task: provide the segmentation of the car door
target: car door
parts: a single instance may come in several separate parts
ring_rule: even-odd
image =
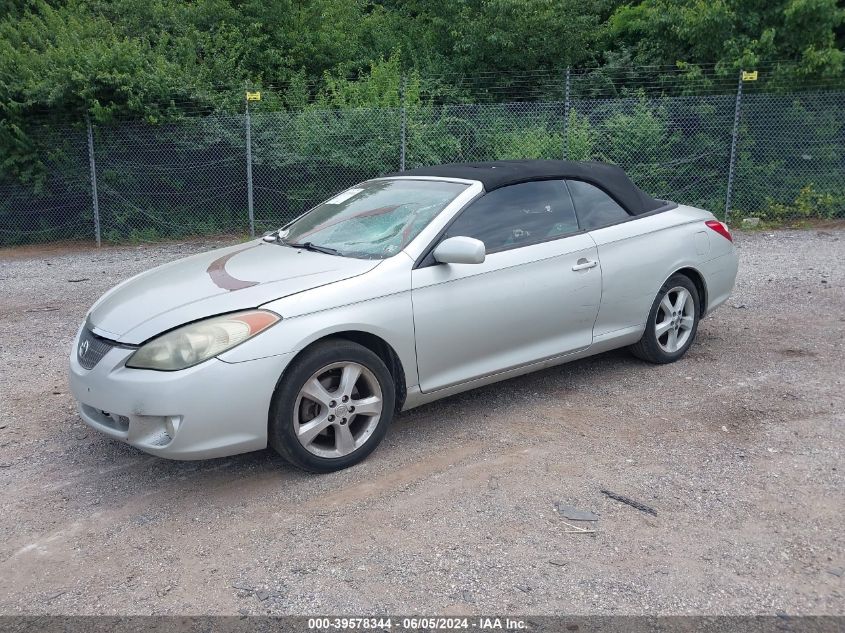
[[[483,240],[488,254],[482,264],[439,264],[428,258],[412,272],[412,292],[420,390],[428,392],[537,361],[589,347],[601,296],[601,274],[596,247],[589,235],[580,230],[570,196],[562,179],[516,184],[489,192],[462,211],[439,240],[460,235]]]
[[[653,235],[662,218],[656,217],[638,219],[632,216],[608,194],[592,184],[580,181],[570,180],[567,182],[581,227],[587,230],[597,246],[602,265],[602,301],[594,328],[594,338],[625,335],[626,331],[639,332],[650,310],[657,288],[663,279],[666,255]]]

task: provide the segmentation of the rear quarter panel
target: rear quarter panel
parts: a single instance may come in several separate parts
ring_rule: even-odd
[[[721,245],[713,246],[716,238],[728,244],[728,250],[732,252],[732,244],[703,225],[704,221],[713,219],[712,214],[701,209],[681,205],[673,209],[590,232],[597,245],[602,274],[602,301],[594,328],[594,340],[599,341],[603,338],[630,335],[642,332],[653,301],[659,289],[672,273],[682,268],[692,268],[701,272],[706,281],[706,274],[700,269],[704,263],[720,254]]]

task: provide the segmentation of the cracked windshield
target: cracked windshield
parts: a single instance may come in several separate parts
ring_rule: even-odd
[[[322,203],[294,222],[280,236],[286,244],[308,244],[333,250],[343,256],[370,259],[384,259],[399,252],[439,213],[466,188],[466,184],[438,181],[412,180],[376,180],[363,183],[345,191]]]

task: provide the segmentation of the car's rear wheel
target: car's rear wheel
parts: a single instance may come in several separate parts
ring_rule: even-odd
[[[269,415],[269,444],[285,459],[300,468],[314,472],[330,472],[348,467],[366,458],[381,441],[393,416],[395,399],[394,386],[390,372],[380,358],[367,348],[343,339],[333,339],[318,343],[298,357],[285,372],[275,392]]]
[[[695,284],[685,275],[677,274],[669,278],[657,294],[649,314],[645,331],[640,341],[630,347],[631,352],[636,356],[649,362],[661,364],[673,362],[681,358],[687,351],[695,339],[700,315],[700,298]]]

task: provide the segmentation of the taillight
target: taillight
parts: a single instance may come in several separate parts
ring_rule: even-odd
[[[728,229],[727,225],[719,221],[715,220],[705,221],[705,223],[707,226],[727,239],[732,242],[732,236]]]

